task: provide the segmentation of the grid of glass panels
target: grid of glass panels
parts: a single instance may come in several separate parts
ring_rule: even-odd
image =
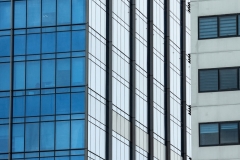
[[[0,144],[5,144],[0,146],[0,159],[7,159],[9,137],[12,142],[12,159],[48,159],[50,160],[84,159],[85,115],[85,31],[85,0],[16,0],[12,2],[6,0],[0,2],[0,76],[5,78],[1,78],[0,93],[0,108],[4,111],[0,113]],[[9,136],[9,114],[10,78],[11,77],[13,90],[12,95],[12,137]],[[14,3],[14,16],[13,37],[10,36],[11,18],[11,3]],[[11,45],[13,47],[12,57],[13,61],[10,61],[11,49]],[[13,68],[13,74],[10,73],[10,62]],[[11,38],[13,43],[11,44]]]

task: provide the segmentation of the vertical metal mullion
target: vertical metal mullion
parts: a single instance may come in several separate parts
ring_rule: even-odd
[[[153,122],[154,124],[153,118],[154,120],[153,111],[153,0],[148,0],[147,13],[148,29],[147,27],[148,35],[147,47],[148,53],[148,59],[147,63],[148,67],[148,95],[148,132],[149,136],[148,140],[149,148],[148,156],[149,160],[153,160],[154,158],[154,154],[153,149],[154,151],[153,136]]]
[[[221,131],[220,129],[221,125],[221,123],[217,123],[218,125],[218,130],[219,134],[218,132],[219,138],[218,146],[219,145],[221,144],[220,138],[221,134],[220,130]]]
[[[135,96],[136,92],[136,76],[135,78],[136,72],[136,61],[135,63],[136,55],[135,41],[136,37],[136,7],[135,0],[130,0],[130,108],[131,126],[131,130],[130,141],[131,139],[130,148],[130,158],[131,160],[135,160],[136,158],[136,116],[136,100]]]
[[[217,27],[218,37],[220,37],[220,25],[219,16],[217,16]]]
[[[107,0],[106,3],[107,12],[106,15],[106,35],[107,41],[106,62],[107,73],[106,74],[106,95],[107,103],[106,108],[107,106],[106,113],[106,124],[107,132],[106,130],[107,135],[106,140],[106,160],[112,160],[112,0]]]

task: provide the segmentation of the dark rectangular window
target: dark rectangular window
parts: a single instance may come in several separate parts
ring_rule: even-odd
[[[232,36],[237,34],[237,25],[236,16],[222,16],[224,17],[219,17],[219,24],[220,32],[220,36]]]
[[[239,141],[238,123],[222,123],[220,126],[220,143],[223,144],[229,144],[238,143]]]
[[[223,70],[219,70],[220,86],[220,90],[230,90],[237,89],[238,87],[238,81],[237,83],[238,77],[238,70],[236,69],[221,69]]]
[[[210,17],[206,18],[200,18],[199,21],[199,37],[202,38],[214,38],[218,36],[218,31],[217,24],[218,26],[217,21],[217,17]]]
[[[218,124],[216,123],[212,124],[200,124],[200,146],[215,145],[219,144],[219,131]]]
[[[200,86],[198,87],[200,87],[200,91],[217,91],[218,89],[218,71],[217,69],[215,70],[201,70],[199,73]]]

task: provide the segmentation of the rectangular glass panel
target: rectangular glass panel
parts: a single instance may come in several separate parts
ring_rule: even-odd
[[[237,21],[236,16],[222,16],[224,17],[219,17],[219,21],[220,25],[219,26],[220,32],[220,36],[229,36],[236,35],[237,33]]]
[[[224,124],[220,124],[220,143],[223,144],[228,144],[237,143],[239,142],[239,138],[238,136],[239,134],[238,123],[222,123]]]
[[[37,96],[26,96],[26,116],[39,116],[40,110],[40,97],[39,95]]]
[[[54,134],[55,136],[54,131],[54,122],[49,122],[43,123],[42,121],[41,125],[41,129],[40,144],[40,149],[43,150],[54,150]]]
[[[56,114],[69,114],[70,112],[70,95],[69,93],[67,94],[57,94],[56,97]]]
[[[218,71],[217,69],[215,70],[200,70],[199,73],[199,79],[200,83],[199,87],[200,91],[217,91],[218,89]]]
[[[40,86],[40,61],[29,61],[28,63],[27,61],[27,66],[26,81],[26,88],[39,88]]]
[[[85,84],[85,58],[73,58],[72,61],[72,78],[71,80],[72,86],[83,85]]]
[[[42,53],[51,53],[55,52],[56,42],[56,34],[54,33],[43,33],[42,36]]]
[[[25,97],[14,97],[13,100],[13,117],[23,117],[25,113],[25,108],[24,110],[25,104]]]
[[[1,50],[0,51],[0,57],[5,56],[10,56],[10,36],[3,36],[1,37],[0,38],[0,46]]]
[[[26,26],[26,1],[24,0],[22,1],[15,1],[14,17],[14,28],[25,28]]]
[[[54,26],[56,23],[56,0],[42,0],[42,26]]]
[[[74,149],[80,148],[84,148],[84,136],[85,128],[84,130],[85,125],[84,120],[75,120],[77,121],[72,121],[71,124],[71,148]]]
[[[57,7],[57,21],[58,25],[69,24],[70,24],[71,20],[71,0],[58,0]]]
[[[39,124],[37,123],[28,123],[26,124],[25,133],[25,151],[38,151],[39,149]]]
[[[200,145],[215,145],[219,144],[219,132],[218,125],[217,123],[215,124],[200,124]]]
[[[55,60],[43,60],[42,63],[42,71],[41,69],[42,75],[42,83],[41,81],[42,86],[40,87],[45,88],[50,88],[55,86]]]
[[[27,3],[28,3],[27,6],[27,26],[30,27],[36,27],[40,26],[41,17],[40,15],[41,1],[39,0],[28,0]]]
[[[23,152],[24,150],[24,124],[13,124],[13,133],[12,144],[12,148],[13,152]]]
[[[72,0],[72,24],[77,24],[86,22],[85,21],[85,15],[86,9],[85,11],[86,6],[85,1],[87,0]]]
[[[14,38],[14,55],[25,55],[26,49],[26,35],[15,35]]]
[[[70,122],[68,121],[62,121],[60,122],[56,122],[56,148],[57,150],[62,149],[69,149],[70,147]]]
[[[1,136],[0,140],[0,144],[6,144],[4,145],[0,145],[0,153],[7,153],[8,151],[8,145],[9,137],[8,139],[9,135],[9,126],[7,125],[0,125],[0,138]]]
[[[71,96],[71,112],[74,113],[84,113],[85,109],[85,92],[80,92],[82,93],[72,93]]]
[[[4,98],[0,98],[0,118],[8,118],[9,116],[9,106],[10,108],[9,103],[10,101],[8,97]]]
[[[15,62],[14,65],[14,89],[24,89],[25,87],[25,63],[23,62]]]
[[[8,63],[0,63],[0,78],[1,76],[0,81],[0,91],[7,90],[11,89],[10,88],[10,64]]]
[[[218,29],[217,25],[218,27],[217,17],[209,17],[207,18],[199,18],[199,38],[214,38],[218,36]]]
[[[58,59],[57,62],[56,78],[56,85],[60,87],[61,86],[70,86],[70,59]]]
[[[238,77],[238,69],[220,69],[219,72],[220,76],[219,74],[220,80],[220,89],[223,90],[228,90],[237,89],[238,87],[238,81],[237,83]]]
[[[11,15],[11,6],[10,2],[0,2],[0,30],[5,29],[9,29],[10,27],[11,22],[10,24],[11,17],[10,19]]]
[[[72,51],[78,51],[85,50],[85,30],[80,30],[82,31],[72,31]]]
[[[70,51],[70,40],[71,32],[69,31],[67,32],[58,32],[57,35],[57,52],[66,52]]]
[[[27,35],[27,54],[40,54],[40,43],[41,45],[40,40],[40,34],[31,34]]]
[[[42,95],[41,98],[41,115],[51,115],[55,114],[55,95],[53,94],[49,94],[51,95]]]

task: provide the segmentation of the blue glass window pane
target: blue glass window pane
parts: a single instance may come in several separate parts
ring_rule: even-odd
[[[14,55],[25,55],[25,51],[26,47],[25,48],[26,44],[25,46],[26,42],[26,35],[15,35],[14,38]]]
[[[41,114],[44,115],[53,115],[55,112],[55,95],[42,95],[41,100]]]
[[[217,17],[209,17],[207,18],[200,18],[199,21],[199,38],[214,38],[218,36],[218,29],[217,24],[218,26]]]
[[[38,151],[39,147],[39,124],[37,123],[28,123],[26,124],[25,137],[25,151]]]
[[[0,77],[3,77],[1,78],[0,79],[0,91],[3,90],[9,90],[10,88],[10,67],[9,63],[0,63]]]
[[[56,149],[69,149],[70,145],[70,122],[68,121],[63,121],[61,122],[56,122]]]
[[[9,116],[9,106],[10,108],[9,103],[9,98],[0,98],[0,118],[8,118]]]
[[[66,24],[70,24],[70,23],[71,17],[70,19],[71,13],[71,8],[70,3],[71,5],[71,0],[58,0],[57,7],[57,23],[60,25]]]
[[[85,30],[81,30],[83,31],[72,31],[72,50],[74,51],[85,50]]]
[[[28,0],[27,3],[28,1],[27,8],[27,26],[30,27],[35,27],[40,26],[40,22],[41,18],[40,14],[41,2],[40,0]]]
[[[72,93],[71,96],[71,112],[74,113],[84,113],[85,109],[85,92],[80,92],[82,93]]]
[[[85,21],[85,14],[86,10],[84,9],[86,8],[85,1],[87,0],[72,0],[72,22],[73,24],[84,23]]]
[[[55,61],[53,60],[45,60],[43,61],[42,62],[42,71],[41,69],[42,75],[42,86],[40,87],[44,88],[48,88],[56,86],[55,85]]]
[[[24,150],[24,124],[13,124],[13,133],[12,144],[12,148],[13,152],[23,152]]]
[[[86,121],[82,120],[75,120],[77,121],[72,121],[71,124],[71,148],[74,149],[80,148],[84,148],[84,135],[85,129],[84,130],[85,125],[84,122]]]
[[[44,123],[41,123],[41,130],[40,145],[41,146],[40,149],[43,150],[54,150],[54,123],[52,122],[48,122]]]
[[[73,58],[72,61],[72,77],[71,81],[72,80],[71,84],[74,86],[79,85],[84,85],[85,79],[85,58]]]
[[[239,143],[239,132],[238,123],[222,123],[224,124],[220,124],[220,143],[223,144],[228,144]]]
[[[199,70],[199,75],[200,91],[217,91],[218,89],[218,70],[201,70],[200,72]]]
[[[214,124],[200,124],[200,145],[214,145],[219,144],[219,133],[218,124],[216,123]]]
[[[29,34],[31,35],[27,35],[27,54],[40,54],[40,34]]]
[[[42,53],[51,53],[55,52],[55,45],[56,43],[55,40],[56,42],[55,38],[56,34],[54,33],[43,33],[42,36]]]
[[[10,27],[11,22],[10,24],[11,17],[10,19],[11,15],[11,7],[10,2],[1,2],[0,5],[0,30],[2,29],[6,29],[10,28]]]
[[[14,89],[24,89],[25,87],[25,63],[23,62],[15,62],[14,65]]]
[[[238,88],[238,69],[220,69],[219,72],[219,84],[220,82],[219,86],[220,90],[233,90]]]
[[[24,110],[25,102],[25,97],[14,97],[13,100],[13,117],[22,117],[24,116],[25,108]]]
[[[71,156],[71,160],[84,160],[84,156]]]
[[[25,0],[23,1],[15,1],[14,17],[14,27],[17,28],[25,28],[26,26],[26,2]]]
[[[40,86],[40,61],[29,61],[31,62],[27,62],[26,81],[26,88],[39,88]]]
[[[3,56],[10,56],[10,36],[2,36],[4,37],[0,37],[0,50],[1,48],[0,53],[0,57]]]
[[[9,126],[7,125],[0,125],[0,138],[1,136],[0,140],[0,144],[6,144],[4,145],[0,145],[0,153],[7,153],[8,151],[8,144],[9,130]]]
[[[69,114],[70,112],[70,94],[57,94],[56,97],[56,114]]]
[[[237,33],[237,21],[236,16],[222,16],[224,17],[219,17],[219,22],[220,36],[229,36],[236,35]]]
[[[69,160],[69,159],[68,155],[67,157],[56,157],[55,160]]]
[[[56,84],[58,87],[61,86],[70,86],[70,59],[59,59],[58,61],[57,59],[57,64],[56,79]]]
[[[57,52],[65,52],[70,51],[70,33],[72,32],[58,32],[57,35]]]
[[[39,116],[40,108],[40,96],[26,96],[26,116]]]
[[[56,24],[56,0],[42,0],[42,26],[52,26]]]

